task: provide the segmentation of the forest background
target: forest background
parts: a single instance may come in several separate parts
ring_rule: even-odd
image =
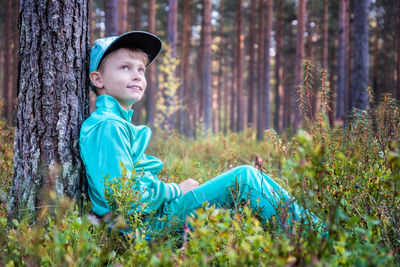
[[[328,265],[394,265],[400,261],[400,193],[400,153],[399,148],[400,114],[398,103],[400,92],[400,2],[387,0],[333,1],[293,0],[221,1],[123,1],[21,1],[1,0],[0,27],[4,37],[0,42],[0,77],[3,117],[0,121],[0,248],[2,264],[50,264],[151,264],[155,265],[194,264]],[[282,216],[263,225],[243,202],[228,211],[211,208],[199,211],[198,217],[190,220],[192,228],[167,236],[162,234],[150,242],[144,240],[145,234],[138,229],[134,238],[123,237],[87,216],[89,209],[85,196],[86,185],[76,140],[80,124],[94,108],[95,97],[88,88],[84,67],[87,62],[88,45],[98,38],[122,33],[129,30],[145,30],[158,34],[166,43],[163,55],[147,70],[148,86],[145,99],[135,106],[134,124],[148,124],[155,132],[155,139],[149,147],[149,153],[162,158],[166,165],[162,173],[176,183],[189,176],[202,182],[239,164],[254,164],[290,191],[303,204],[326,222],[329,238],[324,238],[315,232],[304,233],[305,224],[300,223],[288,228],[284,210],[279,210]],[[125,214],[130,225],[143,227],[138,220],[126,214],[124,208],[136,196],[115,190],[120,214]],[[80,39],[62,51],[56,49],[66,41]],[[61,11],[65,24],[59,24]]]
[[[333,1],[266,1],[194,1],[100,1],[92,0],[90,10],[90,43],[101,37],[119,34],[131,30],[143,30],[156,33],[168,44],[170,57],[176,62],[168,79],[173,79],[175,86],[168,86],[165,73],[160,72],[162,57],[148,72],[149,84],[145,100],[135,105],[134,124],[141,124],[156,125],[166,129],[174,130],[191,137],[202,130],[239,132],[249,127],[257,129],[258,139],[262,138],[264,129],[274,128],[278,133],[288,128],[297,129],[302,121],[298,111],[299,103],[298,87],[303,83],[303,65],[305,58],[317,67],[326,70],[326,86],[330,88],[329,99],[329,119],[332,126],[335,121],[344,120],[352,107],[365,108],[367,95],[366,88],[370,87],[376,99],[380,99],[384,93],[391,93],[394,99],[400,99],[400,40],[399,1],[381,0],[371,1],[363,17],[355,14],[358,1],[341,0]],[[6,100],[2,112],[10,125],[14,124],[16,106],[18,33],[18,1],[4,1],[0,2],[2,13],[0,22],[2,37],[0,48],[0,96]],[[318,111],[317,95],[321,88],[315,87],[311,93],[310,115]],[[360,56],[353,51],[367,51]],[[95,96],[91,95],[92,111]],[[357,104],[357,97],[363,99],[361,104]],[[359,44],[356,40],[369,40]]]

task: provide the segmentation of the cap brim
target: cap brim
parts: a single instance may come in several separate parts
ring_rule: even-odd
[[[120,48],[136,48],[140,49],[148,55],[149,61],[146,66],[150,65],[151,62],[157,57],[160,52],[162,48],[162,42],[160,38],[153,34],[147,32],[141,31],[132,31],[121,35],[112,42],[103,55],[102,60],[108,54],[113,51]]]

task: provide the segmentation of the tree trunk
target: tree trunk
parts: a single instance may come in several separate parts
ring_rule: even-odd
[[[247,119],[249,127],[253,126],[254,120],[254,101],[255,97],[254,92],[254,82],[256,77],[255,72],[255,66],[256,68],[255,59],[255,51],[254,47],[256,43],[256,15],[255,17],[256,11],[256,0],[250,0],[250,15],[251,13],[249,28],[250,35],[249,38],[249,62],[248,71],[249,75],[248,82],[248,119]]]
[[[117,36],[119,31],[118,30],[118,0],[104,0],[105,18],[105,33],[106,37],[111,36]]]
[[[237,76],[236,74],[237,80],[236,79],[237,84],[236,86],[237,92],[237,116],[237,130],[240,132],[244,130],[244,104],[245,98],[244,100],[243,77],[243,68],[244,48],[244,44],[243,21],[243,9],[242,0],[237,0],[237,25],[236,31],[237,31],[236,35],[237,53]]]
[[[147,89],[145,102],[146,104],[146,122],[152,127],[154,124],[155,105],[155,101],[154,97],[156,93],[156,86],[155,79],[156,81],[155,72],[155,65],[151,64],[146,70],[147,74]],[[148,31],[155,34],[156,28],[156,0],[149,0],[148,19]]]
[[[167,43],[169,46],[171,50],[171,58],[176,59],[177,47],[177,15],[178,1],[176,0],[169,0],[168,24],[167,37]],[[176,97],[177,92],[174,92],[174,95],[170,96],[165,96],[166,98],[166,105],[172,108],[175,104],[177,95]],[[169,129],[171,129],[171,130],[175,128],[175,113],[171,114],[168,120],[169,125]],[[173,76],[175,79],[176,75],[176,70],[173,70]]]
[[[397,16],[397,23],[396,32],[397,48],[396,46],[397,54],[397,61],[396,68],[397,72],[396,93],[393,97],[400,101],[400,16]],[[400,12],[400,1],[397,1],[397,12]]]
[[[265,66],[264,68],[265,60],[264,61],[266,49],[265,51],[265,0],[259,0],[259,23],[260,27],[259,36],[259,58],[260,60],[258,66],[258,75],[259,81],[258,79],[257,96],[257,140],[263,140],[264,127],[263,106],[262,108],[263,100],[263,91],[262,89],[264,85],[264,78],[265,70],[264,72]]]
[[[118,15],[119,25],[118,23],[119,34],[123,34],[123,33],[127,32],[128,28],[128,0],[119,0],[118,5]]]
[[[10,49],[11,37],[10,39],[11,33],[11,29],[12,25],[11,20],[12,16],[10,15],[6,15],[7,19],[5,25],[5,36],[4,57],[4,71],[3,90],[3,94],[5,101],[5,105],[3,108],[3,116],[4,118],[8,118],[8,114],[9,106],[12,104],[9,102],[8,95],[9,90],[10,72],[10,64],[12,55],[11,54]],[[7,9],[11,14],[12,4],[12,0],[8,0],[7,3]]]
[[[339,5],[339,18],[338,22],[339,26],[339,43],[338,50],[337,83],[336,106],[336,119],[343,119],[346,113],[345,106],[345,94],[347,91],[346,86],[347,88],[347,76],[348,72],[347,69],[346,36],[346,0],[340,0]]]
[[[203,56],[202,79],[202,85],[204,92],[204,133],[211,131],[212,123],[212,94],[211,89],[212,91],[211,84],[211,11],[212,7],[211,0],[203,0],[203,10],[204,32],[204,52]]]
[[[84,168],[79,155],[79,134],[81,125],[88,114],[88,78],[87,74],[89,38],[88,25],[89,9],[88,2],[83,0],[75,1],[21,1],[20,26],[20,39],[19,62],[17,122],[15,132],[14,165],[14,176],[12,186],[10,190],[9,211],[10,217],[22,218],[27,212],[31,217],[35,217],[38,208],[44,207],[47,201],[48,191],[53,191],[59,196],[65,196],[76,198],[81,205],[82,193],[86,193],[86,180],[84,176]],[[65,29],[65,25],[74,25]]]
[[[345,109],[346,115],[348,114],[351,109],[351,92],[350,88],[351,88],[352,66],[352,57],[353,59],[352,52],[352,30],[351,32],[352,25],[350,10],[350,0],[346,0],[346,21],[345,19],[346,27],[346,33],[345,37],[346,39],[345,44],[346,44],[347,66],[347,86],[346,88],[347,92],[345,92]],[[347,115],[344,120],[347,121]]]
[[[273,4],[273,0],[266,0],[266,16],[265,18],[266,22],[265,43],[264,62],[265,60],[264,67],[264,82],[263,87],[264,91],[263,100],[263,104],[264,122],[264,129],[270,129],[270,57],[269,53],[272,28]]]
[[[223,25],[224,19],[223,21],[224,15],[224,0],[220,0],[219,13],[220,13],[219,30],[219,34],[218,34],[220,38],[219,49],[218,69],[217,84],[217,119],[216,117],[218,127],[217,128],[217,132],[221,131],[222,127],[222,98],[223,86],[223,82],[226,83],[226,80],[223,79],[224,75],[223,73],[224,66],[223,62],[224,58],[224,38],[223,29],[224,23]]]
[[[134,30],[141,30],[142,25],[141,22],[142,9],[143,1],[139,0],[134,0],[134,19],[133,24]]]
[[[281,53],[282,45],[282,31],[283,9],[283,0],[277,0],[277,4],[276,29],[276,39],[275,67],[274,73],[275,79],[275,102],[274,123],[274,127],[277,132],[281,132],[283,128],[283,98],[282,75],[282,57]]]
[[[329,8],[329,4],[328,0],[324,0],[323,17],[323,49],[322,64],[322,68],[326,70],[328,69],[328,38],[329,20],[329,11],[328,13]],[[343,0],[339,0],[341,1]]]
[[[188,0],[183,2],[183,23],[182,27],[183,31],[182,38],[182,48],[181,73],[181,84],[179,94],[179,98],[182,102],[183,106],[180,110],[179,123],[179,130],[181,134],[189,135],[191,131],[191,122],[189,118],[189,110],[191,102],[190,94],[189,81],[189,58],[190,54],[191,20],[191,1]]]
[[[294,90],[299,93],[299,86],[302,86],[303,82],[303,77],[302,73],[303,71],[304,49],[304,40],[305,22],[305,18],[306,4],[305,0],[299,0],[298,4],[297,21],[296,49],[295,78]],[[293,127],[296,132],[301,123],[302,117],[301,118],[302,111],[299,104],[295,103],[295,110],[293,123]],[[297,99],[301,99],[300,95],[296,92]]]
[[[368,70],[369,64],[368,55],[368,22],[369,4],[369,0],[360,0],[358,1],[354,1],[354,27],[353,56],[352,90],[351,99],[352,97],[351,106],[353,108],[362,109],[366,109],[368,105],[368,96],[367,92],[368,80]]]

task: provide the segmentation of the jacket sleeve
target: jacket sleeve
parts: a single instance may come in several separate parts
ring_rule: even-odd
[[[104,178],[111,179],[121,177],[122,171],[121,162],[128,171],[128,175],[132,175],[131,170],[134,170],[134,163],[132,159],[131,142],[131,137],[127,128],[123,123],[116,120],[105,120],[97,127],[93,131],[83,142],[81,154],[88,174],[89,193],[93,206],[93,211],[97,214],[102,216],[111,210],[107,203],[104,196]],[[144,172],[141,176],[138,189],[143,192],[142,201],[148,204],[147,211],[156,210],[163,202],[172,200],[180,196],[182,192],[178,185],[173,183],[165,183],[159,180],[149,172]]]

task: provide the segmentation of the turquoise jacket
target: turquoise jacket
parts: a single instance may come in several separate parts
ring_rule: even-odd
[[[178,185],[174,183],[165,183],[159,180],[156,175],[160,172],[163,166],[163,162],[159,159],[145,154],[145,151],[149,143],[151,136],[151,130],[145,126],[134,126],[131,122],[133,110],[125,111],[114,97],[106,95],[97,96],[96,105],[97,109],[86,119],[82,125],[80,133],[80,152],[86,171],[88,183],[88,190],[89,196],[93,205],[92,209],[95,214],[102,216],[109,212],[110,208],[106,202],[104,195],[104,180],[107,175],[109,180],[115,177],[121,177],[122,170],[120,166],[121,161],[128,170],[128,175],[132,175],[129,171],[134,169],[139,173],[143,174],[140,180],[140,190],[145,193],[142,196],[142,201],[148,203],[147,211],[155,210],[159,208],[162,203],[169,202],[183,194]]]

